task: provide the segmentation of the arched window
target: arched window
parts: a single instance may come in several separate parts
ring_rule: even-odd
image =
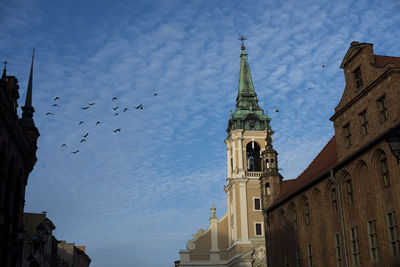
[[[306,225],[309,225],[310,223],[310,211],[309,204],[307,201],[304,205],[304,209],[305,221]]]
[[[246,148],[247,166],[247,170],[250,171],[261,171],[261,165],[260,148],[258,144],[256,142],[252,141],[247,144]]]

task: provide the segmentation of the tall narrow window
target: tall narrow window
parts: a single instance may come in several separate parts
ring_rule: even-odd
[[[305,217],[306,225],[309,225],[310,223],[310,212],[309,205],[307,202],[305,205]]]
[[[368,238],[369,242],[370,252],[372,262],[378,262],[378,248],[377,239],[376,224],[374,219],[367,221]]]
[[[286,234],[287,232],[287,226],[286,217],[284,214],[282,218],[282,223],[283,233]]]
[[[353,192],[352,183],[351,179],[350,179],[346,181],[346,192],[347,196],[348,204],[352,204],[353,202]]]
[[[336,234],[335,237],[335,245],[336,259],[337,265],[338,267],[342,267],[343,262],[342,257],[341,251],[341,247],[340,234]]]
[[[387,221],[388,231],[391,249],[391,252],[393,256],[399,255],[400,250],[398,233],[397,228],[397,223],[395,213],[393,210],[392,212],[391,212],[387,214]]]
[[[351,250],[353,263],[355,266],[359,266],[360,264],[360,251],[359,247],[358,234],[357,227],[355,226],[351,228],[350,229]]]
[[[386,102],[385,96],[384,96],[377,100],[377,104],[379,113],[380,121],[381,123],[387,120],[388,118],[388,114]]]
[[[301,263],[300,250],[298,249],[296,249],[296,267],[301,267]]]
[[[297,211],[296,210],[293,210],[292,217],[293,215],[293,228],[296,233],[298,229]]]
[[[380,163],[382,179],[384,183],[385,188],[386,187],[390,185],[389,172],[389,170],[387,164],[387,159],[383,154],[380,159]]]
[[[308,265],[308,267],[313,267],[312,251],[312,245],[310,244],[308,244],[307,249]]]
[[[270,184],[268,183],[267,182],[265,186],[266,188],[266,195],[270,195],[271,193]]]
[[[255,198],[254,201],[254,210],[261,210],[261,207],[260,198]]]
[[[368,123],[366,110],[365,110],[359,114],[359,117],[361,126],[360,131],[361,129],[361,135],[363,136],[367,134],[368,134],[369,130],[369,126]]]
[[[360,89],[363,85],[361,73],[361,70],[359,66],[358,68],[357,68],[353,71],[353,75],[356,89]]]
[[[347,124],[343,126],[343,134],[344,138],[345,146],[348,147],[351,145],[351,138],[350,125],[348,122]]]
[[[261,171],[261,165],[260,148],[258,144],[256,142],[252,141],[253,142],[249,142],[246,146],[247,168],[248,171]]]
[[[256,231],[256,236],[262,236],[262,224],[260,223],[256,223],[255,226],[255,231],[256,229],[255,233]]]
[[[332,205],[333,211],[336,212],[337,210],[337,204],[336,193],[336,189],[334,188],[332,189],[331,189]]]

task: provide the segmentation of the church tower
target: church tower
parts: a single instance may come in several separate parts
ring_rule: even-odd
[[[218,220],[215,207],[211,207],[210,227],[206,230],[200,229],[186,245],[187,250],[180,250],[179,266],[189,266],[194,267],[198,266],[253,267],[266,267],[264,220],[260,190],[260,177],[263,173],[263,161],[262,156],[268,141],[268,134],[271,134],[270,119],[259,106],[251,75],[246,50],[242,39],[238,92],[236,100],[236,108],[234,112],[231,111],[227,129],[227,136],[225,140],[227,151],[227,184],[224,188],[227,198],[227,212]]]

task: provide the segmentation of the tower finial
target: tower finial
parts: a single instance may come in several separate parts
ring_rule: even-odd
[[[245,50],[244,41],[245,40],[247,40],[242,34],[240,38],[238,38],[239,41],[240,39],[242,43],[241,47],[241,50],[244,51]]]

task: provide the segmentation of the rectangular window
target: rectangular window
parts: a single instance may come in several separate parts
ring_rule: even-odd
[[[358,89],[362,87],[363,85],[361,73],[361,71],[360,67],[358,67],[353,71],[353,75],[356,89]]]
[[[360,264],[360,251],[358,238],[358,234],[357,227],[355,226],[351,228],[350,229],[351,250],[353,263],[355,266],[359,266]]]
[[[387,164],[387,160],[386,157],[385,157],[380,160],[381,168],[382,177],[384,182],[384,186],[386,187],[390,185],[389,172]]]
[[[351,179],[349,180],[347,180],[346,183],[347,196],[348,204],[352,204],[353,202],[353,191]]]
[[[397,228],[397,223],[395,213],[394,211],[387,213],[387,223],[389,238],[391,249],[392,256],[394,256],[399,255],[400,249],[399,244],[399,240]]]
[[[255,224],[256,236],[262,236],[262,225],[261,223],[257,223]]]
[[[298,229],[297,213],[297,212],[295,209],[293,212],[293,228],[296,233]]]
[[[255,198],[254,201],[254,209],[257,210],[261,210],[261,207],[260,198]]]
[[[376,224],[374,219],[367,221],[367,223],[368,237],[370,250],[371,258],[372,262],[378,262],[378,248],[377,239]]]
[[[380,121],[381,123],[387,120],[388,120],[388,114],[386,102],[385,96],[384,96],[377,100],[377,104],[379,113]]]
[[[298,248],[296,251],[296,267],[301,267],[301,262],[300,251]]]
[[[336,189],[332,189],[331,191],[332,201],[332,207],[334,212],[338,211],[337,210],[337,204],[336,193]]]
[[[367,134],[368,134],[369,130],[369,127],[367,117],[366,110],[365,110],[359,114],[360,121],[361,127],[361,135],[363,136]]]
[[[342,267],[342,261],[343,263],[341,252],[341,251],[340,234],[336,234],[335,237],[335,245],[336,259],[337,265],[338,267]]]
[[[309,267],[313,267],[312,252],[312,245],[310,244],[309,243],[307,249],[308,265]]]
[[[307,202],[305,205],[305,215],[306,225],[309,225],[310,223],[310,214],[309,205]]]
[[[348,147],[351,145],[351,138],[350,125],[348,122],[347,124],[343,126],[343,131],[345,146]]]

